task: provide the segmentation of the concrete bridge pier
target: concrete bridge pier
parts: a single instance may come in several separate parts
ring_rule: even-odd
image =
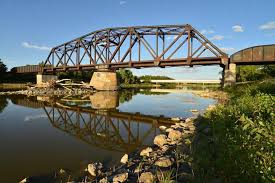
[[[236,64],[232,63],[231,63],[227,65],[224,66],[226,67],[223,67],[223,86],[231,86],[235,84],[236,82]]]
[[[58,80],[58,77],[55,75],[47,75],[39,73],[39,74],[36,75],[36,83],[38,87],[45,87],[47,86],[49,81],[54,81]]]
[[[90,86],[91,86],[97,90],[108,91],[114,91],[118,89],[119,84],[116,71],[107,69],[100,69],[94,72],[90,82]]]

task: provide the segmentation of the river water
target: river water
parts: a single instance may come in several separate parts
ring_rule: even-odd
[[[160,133],[158,126],[163,125],[168,126],[174,122],[169,119],[175,117],[185,118],[195,116],[204,111],[208,105],[216,103],[213,99],[199,97],[187,91],[177,90],[157,90],[153,91],[143,90],[127,90],[119,92],[98,92],[90,96],[52,98],[48,96],[29,97],[19,96],[0,96],[0,176],[1,182],[17,182],[28,176],[39,175],[45,175],[58,170],[62,168],[70,171],[72,175],[77,175],[78,170],[84,170],[89,162],[100,161],[110,165],[117,163],[124,154],[152,144],[154,136]],[[189,111],[194,109],[199,110],[196,113]]]

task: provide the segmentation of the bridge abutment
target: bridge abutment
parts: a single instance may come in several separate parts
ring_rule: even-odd
[[[94,72],[90,82],[90,86],[91,86],[97,90],[108,91],[114,91],[118,89],[118,87],[119,83],[117,78],[117,74],[115,71],[107,70],[99,70],[95,72]]]
[[[43,87],[47,86],[50,81],[54,81],[58,80],[58,77],[55,75],[49,75],[37,74],[36,77],[36,83],[38,87]]]
[[[230,86],[235,84],[236,82],[236,64],[232,63],[228,64],[230,65],[226,65],[223,69],[223,86]]]

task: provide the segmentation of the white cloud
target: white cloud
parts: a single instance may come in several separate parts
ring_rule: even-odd
[[[224,52],[228,53],[226,52],[232,52],[236,50],[235,48],[231,47],[221,47],[220,49]]]
[[[205,35],[210,34],[212,34],[216,32],[212,30],[202,29],[200,32],[200,33]]]
[[[23,47],[28,48],[36,49],[41,50],[49,51],[52,49],[50,47],[44,46],[34,45],[30,43],[26,42],[23,42],[22,45]]]
[[[223,40],[224,38],[224,36],[220,35],[216,35],[212,37],[211,36],[210,40]]]
[[[272,21],[268,22],[260,26],[259,29],[264,30],[266,30],[275,29],[275,21]]]
[[[122,1],[124,0],[118,2],[120,3],[118,4],[122,5],[126,4],[126,1]]]
[[[233,27],[232,25],[232,30],[235,32],[244,32],[244,28],[240,25],[234,25]]]

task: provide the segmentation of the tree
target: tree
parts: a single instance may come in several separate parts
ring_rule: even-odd
[[[7,66],[3,63],[1,59],[0,60],[0,75],[2,75],[7,72]]]
[[[124,69],[120,69],[117,73],[119,81],[121,82],[119,83],[128,84],[140,83],[140,81],[138,77],[133,75],[133,74],[130,70]]]
[[[140,78],[139,79],[146,83],[150,83],[152,79],[153,80],[174,80],[174,79],[167,76],[163,76],[151,75],[143,75],[145,76],[140,76]]]
[[[261,65],[257,66],[238,66],[237,73],[237,80],[240,81],[252,81],[264,79],[269,78],[271,78],[275,76],[275,69],[274,65]]]

